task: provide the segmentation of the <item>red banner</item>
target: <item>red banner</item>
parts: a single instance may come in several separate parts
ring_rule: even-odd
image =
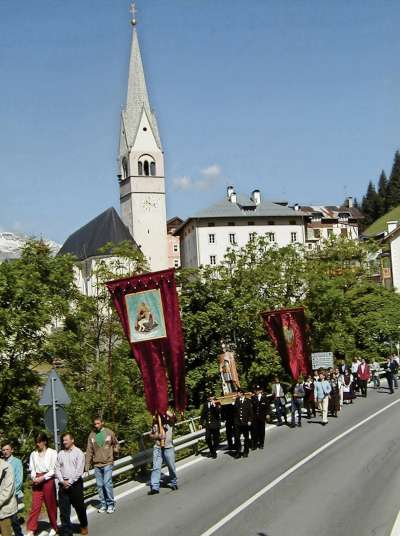
[[[107,287],[110,292],[126,336],[130,343],[133,355],[139,366],[143,378],[145,395],[148,410],[153,414],[157,412],[164,415],[168,407],[168,375],[170,380],[176,410],[184,411],[186,404],[184,360],[184,343],[174,271],[171,269],[113,281],[106,283]]]
[[[296,381],[301,376],[305,376],[311,373],[310,354],[307,339],[307,323],[304,312],[304,308],[283,309],[262,313],[264,326],[273,343],[280,355],[284,366]]]

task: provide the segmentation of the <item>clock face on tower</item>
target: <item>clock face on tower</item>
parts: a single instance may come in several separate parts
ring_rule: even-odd
[[[147,197],[143,202],[142,207],[143,205],[143,209],[150,212],[153,207],[154,209],[158,207],[158,203],[155,201],[151,200],[151,198]]]

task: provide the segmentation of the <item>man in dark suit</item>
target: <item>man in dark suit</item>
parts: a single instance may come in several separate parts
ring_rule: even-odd
[[[217,458],[217,449],[219,445],[220,438],[221,418],[221,411],[220,404],[215,399],[214,395],[209,395],[207,402],[203,406],[200,419],[200,423],[206,430],[205,438],[212,458]]]
[[[254,450],[257,448],[264,449],[265,432],[266,418],[268,411],[269,406],[269,402],[261,387],[257,385],[254,390],[254,394],[251,400],[253,408],[253,421],[251,434],[252,440],[252,449]]]
[[[241,454],[241,437],[243,434],[244,442],[243,457],[248,457],[250,444],[249,435],[253,419],[253,407],[250,399],[246,399],[243,389],[238,389],[238,396],[234,404],[235,410],[235,436],[236,458],[240,458]]]
[[[222,405],[221,410],[221,417],[223,421],[225,421],[226,436],[228,448],[228,450],[233,451],[234,449],[235,429],[234,425],[235,413],[235,408],[232,402],[228,404]]]

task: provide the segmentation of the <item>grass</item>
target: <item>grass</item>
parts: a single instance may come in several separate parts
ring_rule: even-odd
[[[387,221],[400,221],[400,206],[398,206],[393,209],[378,219],[366,229],[363,233],[364,237],[365,236],[371,237],[384,231],[387,230]]]

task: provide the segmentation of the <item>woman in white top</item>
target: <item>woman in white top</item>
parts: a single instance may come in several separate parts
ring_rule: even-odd
[[[57,508],[55,484],[55,468],[57,460],[57,451],[48,447],[48,439],[46,435],[42,433],[36,437],[36,450],[31,453],[29,463],[29,467],[32,484],[32,505],[27,524],[28,531],[27,536],[33,536],[38,528],[38,522],[43,502],[45,503],[46,508],[51,526],[49,536],[53,536],[57,534]]]

